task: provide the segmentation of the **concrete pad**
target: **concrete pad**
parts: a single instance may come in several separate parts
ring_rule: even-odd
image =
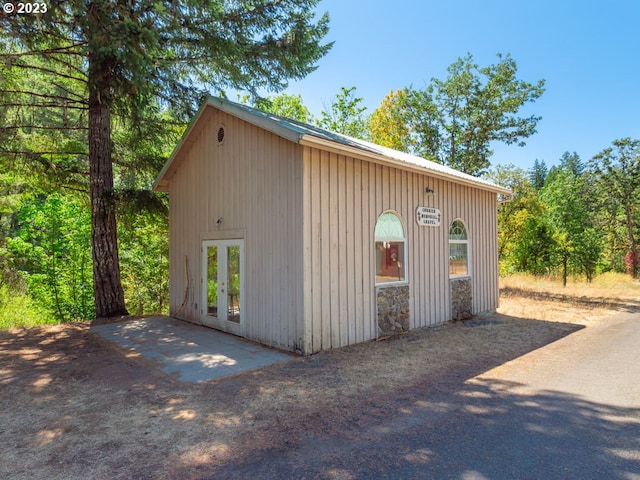
[[[291,359],[291,355],[206,327],[192,324],[168,317],[149,318],[102,325],[91,326],[90,331],[100,335],[126,349],[131,349],[145,358],[157,362],[160,370],[185,382],[203,382],[224,376],[252,370]]]

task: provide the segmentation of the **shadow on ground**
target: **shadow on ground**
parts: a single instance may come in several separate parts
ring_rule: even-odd
[[[0,333],[0,404],[13,406],[0,412],[0,443],[13,446],[4,453],[0,475],[18,479],[47,478],[137,478],[144,479],[269,478],[321,478],[332,479],[381,478],[540,478],[535,469],[543,462],[550,465],[547,478],[601,478],[593,475],[561,475],[562,469],[582,461],[575,472],[593,472],[604,466],[613,466],[607,479],[623,479],[625,471],[638,471],[637,458],[627,458],[620,437],[637,438],[637,425],[624,420],[639,413],[591,403],[555,392],[546,392],[534,398],[519,396],[514,385],[469,380],[486,371],[583,328],[568,323],[527,320],[496,314],[440,327],[413,331],[401,337],[330,351],[195,386],[177,382],[148,363],[88,334],[88,324]],[[477,429],[466,437],[460,434],[462,422],[471,422]],[[530,449],[526,462],[512,458],[517,450]],[[581,430],[589,430],[590,441],[578,439]],[[550,421],[554,428],[542,427]]]
[[[223,478],[278,478],[279,472],[286,472],[289,478],[345,479],[365,478],[540,479],[563,479],[571,478],[625,480],[637,478],[640,467],[639,409],[623,408],[593,403],[576,396],[554,391],[525,395],[517,393],[518,384],[489,380],[475,380],[465,383],[452,392],[433,392],[428,395],[409,395],[401,412],[364,430],[348,428],[336,436],[309,435],[296,450],[270,449],[241,462],[229,463],[215,473]]]

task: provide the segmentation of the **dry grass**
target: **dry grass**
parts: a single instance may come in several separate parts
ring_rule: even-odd
[[[427,402],[435,390],[459,385],[475,376],[609,316],[619,308],[638,308],[637,284],[619,286],[605,285],[592,292],[597,300],[585,299],[585,286],[570,286],[559,295],[557,283],[539,284],[531,288],[530,279],[505,279],[501,311],[462,322],[413,331],[401,337],[335,350],[199,385],[183,384],[161,373],[150,364],[89,333],[87,323],[0,332],[0,405],[12,407],[0,409],[0,478],[97,479],[186,479],[228,477],[231,466],[266,454],[295,450],[312,438],[365,438],[373,444],[388,421],[418,402]]]
[[[564,321],[585,325],[617,312],[640,309],[640,282],[622,274],[606,273],[595,278],[591,284],[579,279],[571,279],[564,288],[560,279],[534,277],[529,275],[512,275],[500,279],[501,305],[497,312],[520,318],[553,321],[560,318]]]
[[[561,278],[537,277],[524,274],[516,274],[500,278],[500,285],[502,289],[507,288],[518,289],[529,292],[561,293],[567,296],[597,298],[606,298],[620,300],[640,300],[640,281],[632,279],[627,275],[619,273],[608,272],[594,278],[593,282],[587,283],[583,277],[577,277],[569,278],[566,287],[562,287]]]

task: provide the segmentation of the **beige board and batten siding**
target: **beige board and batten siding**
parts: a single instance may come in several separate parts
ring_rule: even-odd
[[[449,284],[449,254],[448,233],[451,222],[457,218],[462,219],[468,229],[473,303],[473,312],[497,309],[497,249],[495,242],[497,231],[497,200],[495,192],[453,182],[336,152],[305,146],[303,161],[303,213],[305,352],[310,353],[370,340],[377,337],[375,289],[375,270],[374,229],[378,216],[389,209],[401,216],[405,228],[407,255],[407,277],[410,288],[410,316],[411,328],[447,322],[451,317],[451,304]],[[418,227],[415,217],[418,205],[441,209],[441,223],[439,227]],[[435,191],[435,195],[426,193],[427,188]]]
[[[468,230],[473,313],[497,308],[498,302],[497,255],[497,194],[509,192],[489,183],[413,156],[328,132],[220,99],[210,99],[199,113],[157,179],[156,190],[170,191],[170,295],[172,314],[198,324],[201,320],[202,241],[239,238],[245,241],[244,336],[262,343],[306,354],[377,338],[374,232],[377,217],[389,209],[401,215],[406,235],[410,328],[446,322],[451,318],[448,230],[453,219],[462,218]],[[437,227],[420,227],[414,219],[419,205],[441,210],[441,224]],[[218,127],[225,127],[224,143],[218,145]]]
[[[302,258],[302,164],[300,160],[302,147],[233,116],[208,106],[204,110],[188,137],[189,144],[184,146],[172,163],[176,166],[169,183],[170,214],[170,302],[176,316],[200,324],[203,306],[201,295],[201,246],[203,241],[242,238],[245,242],[245,286],[243,302],[243,318],[246,338],[286,350],[299,351],[302,338],[302,264],[297,259]],[[223,143],[218,145],[217,131],[222,126],[225,132]]]

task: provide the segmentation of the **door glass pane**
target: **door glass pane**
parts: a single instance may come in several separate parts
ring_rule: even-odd
[[[227,320],[239,323],[240,321],[240,287],[241,283],[240,272],[240,246],[235,245],[227,247],[227,283],[228,287],[227,310]]]
[[[209,246],[207,249],[207,314],[214,317],[218,317],[218,248],[215,246]]]

